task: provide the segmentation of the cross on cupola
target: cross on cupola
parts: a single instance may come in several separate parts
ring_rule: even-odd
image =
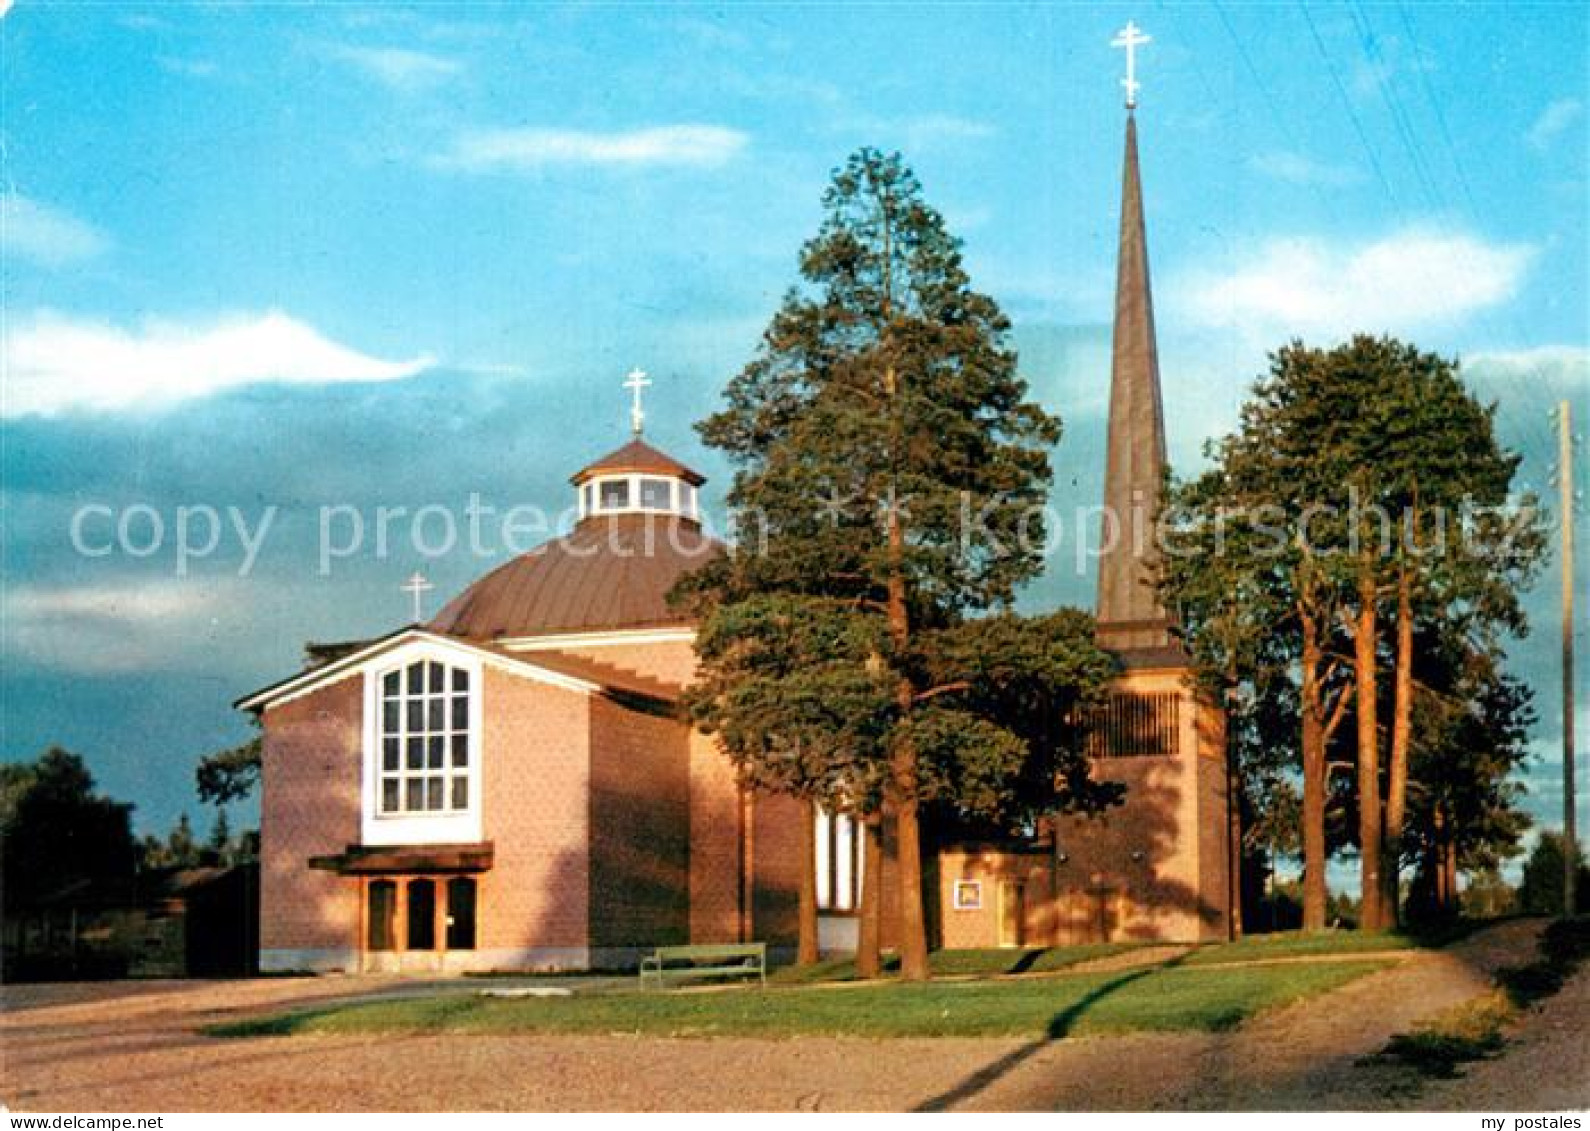
[[[628,375],[622,387],[632,391],[631,423],[633,434],[638,437],[643,433],[644,413],[642,399],[644,390],[652,384],[645,371],[635,367]]]
[[[1135,109],[1140,84],[1135,80],[1135,48],[1151,43],[1151,39],[1146,35],[1130,20],[1111,43],[1111,47],[1124,48],[1126,55],[1126,75],[1122,82],[1126,95],[1125,107],[1129,110]]]
[[[632,438],[624,446],[578,471],[570,480],[577,489],[578,515],[582,521],[595,517],[640,514],[671,516],[699,522],[697,490],[705,478],[647,443],[642,437],[645,418],[642,393],[654,383],[641,368],[629,371],[621,386],[632,394],[631,418]]]

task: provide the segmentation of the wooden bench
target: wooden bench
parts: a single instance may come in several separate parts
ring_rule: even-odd
[[[665,988],[670,980],[678,982],[704,978],[739,976],[755,976],[766,986],[766,943],[685,945],[658,947],[649,955],[642,958],[639,973],[641,987]]]

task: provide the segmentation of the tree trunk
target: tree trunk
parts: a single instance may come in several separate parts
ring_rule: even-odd
[[[1228,785],[1229,808],[1228,831],[1228,938],[1233,941],[1242,938],[1244,933],[1242,892],[1243,862],[1243,831],[1239,800],[1240,786],[1232,774]]]
[[[1432,838],[1424,853],[1424,862],[1434,895],[1435,908],[1438,913],[1444,913],[1449,909],[1451,896],[1446,883],[1444,843],[1445,829],[1444,810],[1438,802],[1432,809]]]
[[[801,840],[802,864],[798,895],[798,937],[797,964],[804,966],[815,964],[819,959],[816,860],[816,803],[809,799],[801,801]]]
[[[1232,942],[1243,936],[1242,906],[1242,850],[1243,838],[1241,804],[1241,779],[1231,717],[1228,709],[1225,720],[1226,790],[1228,813],[1227,831],[1228,937]]]
[[[858,929],[858,940],[855,961],[857,975],[862,978],[876,978],[881,976],[881,907],[883,882],[882,869],[881,816],[875,814],[866,818],[861,824],[863,838],[861,894]]]
[[[898,864],[900,875],[900,927],[901,977],[908,981],[926,981],[930,976],[922,886],[921,845],[917,803],[914,796],[900,801],[897,812]]]
[[[1400,887],[1399,880],[1405,819],[1413,692],[1413,612],[1411,571],[1405,563],[1399,571],[1397,593],[1397,613],[1393,713],[1387,793],[1385,809],[1385,861],[1382,878],[1386,907],[1390,914],[1386,926],[1400,922]]]
[[[1301,736],[1303,771],[1302,837],[1304,862],[1302,927],[1306,930],[1321,930],[1326,924],[1326,899],[1325,782],[1326,768],[1323,693],[1319,681],[1322,658],[1317,625],[1311,615],[1302,617],[1301,700]]]
[[[1362,564],[1358,588],[1359,607],[1354,625],[1354,668],[1357,691],[1356,697],[1361,885],[1360,930],[1380,930],[1384,925],[1381,867],[1384,854],[1383,817],[1381,810],[1377,704],[1377,650],[1376,587],[1370,564],[1366,562]]]
[[[898,880],[899,884],[901,976],[908,981],[926,981],[929,976],[918,807],[918,772],[916,751],[909,741],[898,742],[891,755],[891,774],[896,810]],[[896,484],[891,481],[886,516],[888,563],[886,582],[886,606],[889,631],[897,655],[906,655],[910,642],[910,626],[905,573],[905,532],[900,515]],[[897,694],[902,719],[908,717],[915,703],[915,689],[908,677],[900,677]],[[884,379],[886,393],[892,402],[899,396],[897,375],[892,362],[886,365]]]
[[[1449,908],[1454,913],[1458,910],[1460,902],[1459,898],[1456,829],[1449,829],[1443,853],[1443,870],[1445,886],[1448,894]]]

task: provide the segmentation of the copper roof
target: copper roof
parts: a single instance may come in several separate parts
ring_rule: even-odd
[[[488,573],[448,604],[427,626],[433,631],[481,641],[548,634],[689,624],[689,618],[670,608],[665,596],[684,574],[702,566],[722,552],[723,545],[706,536],[696,522],[676,515],[645,513],[588,516],[568,535],[531,550]]]
[[[654,473],[680,478],[697,487],[705,481],[705,477],[649,445],[637,437],[615,451],[585,467],[571,477],[571,482],[577,485],[596,475],[627,472]]]

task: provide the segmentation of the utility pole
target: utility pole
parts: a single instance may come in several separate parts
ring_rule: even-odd
[[[1575,503],[1571,403],[1565,399],[1558,406],[1559,448],[1558,472],[1559,488],[1559,554],[1561,561],[1562,702],[1564,813],[1564,915],[1569,918],[1576,914],[1576,884],[1579,859],[1576,827],[1573,600],[1574,580],[1574,544],[1573,521]]]

